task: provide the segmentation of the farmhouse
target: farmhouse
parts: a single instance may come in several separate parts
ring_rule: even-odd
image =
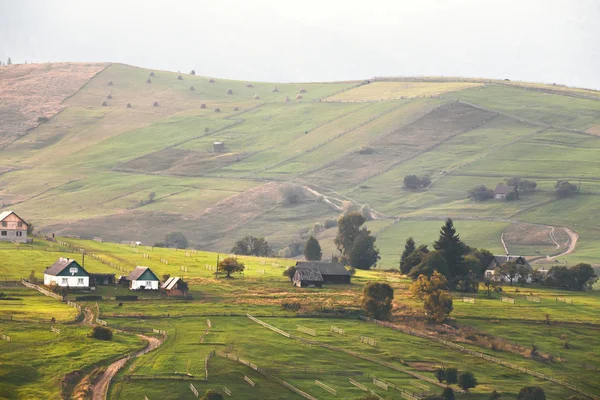
[[[323,282],[323,278],[319,270],[312,268],[307,268],[305,269],[297,269],[293,277],[292,281],[294,286],[299,287],[322,287]]]
[[[81,288],[88,288],[90,283],[90,276],[86,270],[82,267],[75,260],[61,257],[51,266],[44,271],[44,285],[55,284],[62,287]]]
[[[28,224],[14,212],[10,210],[0,213],[0,241],[5,241],[27,243],[27,232]]]
[[[188,285],[179,277],[171,277],[161,285],[161,290],[164,290],[167,296],[179,296],[183,297],[187,296],[188,292]]]
[[[129,281],[129,286],[131,290],[136,290],[140,289],[145,290],[159,290],[159,280],[157,276],[153,273],[149,267],[141,266],[137,266],[126,278],[127,281]]]
[[[342,263],[330,262],[331,263],[310,261],[305,261],[303,262],[297,262],[296,265],[297,270],[313,269],[320,273],[324,284],[350,284],[350,273],[344,266]]]
[[[500,184],[499,183],[494,191],[494,199],[506,199],[507,196],[511,193],[516,191],[516,190],[515,186],[509,186]]]
[[[495,280],[499,280],[503,278],[496,277],[496,269],[502,265],[509,262],[514,262],[518,265],[523,266],[529,270],[532,274],[533,269],[527,260],[522,256],[500,255],[494,255],[486,267],[485,273],[485,277],[489,279],[494,278]],[[515,277],[515,281],[520,281],[521,277],[518,273]],[[504,282],[508,282],[511,280],[504,276]],[[527,282],[531,282],[531,278],[527,278]]]

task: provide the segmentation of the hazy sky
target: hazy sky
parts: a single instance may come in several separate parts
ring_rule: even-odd
[[[192,68],[202,75],[248,80],[289,81],[320,81],[368,78],[374,76],[417,75],[472,76],[561,83],[600,89],[600,0],[372,0],[368,1],[334,0],[198,0],[194,1],[62,0],[0,0],[0,59],[5,61],[9,55],[14,62],[79,61],[112,61],[152,68],[187,72]]]

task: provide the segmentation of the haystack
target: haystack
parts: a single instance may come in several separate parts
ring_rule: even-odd
[[[227,95],[232,95],[233,93],[232,89],[228,89],[227,91]]]
[[[153,107],[158,107],[159,105],[159,104],[156,100],[153,104]]]
[[[306,93],[307,91],[303,88],[301,88],[299,92],[302,93]]]
[[[206,104],[202,103],[204,104],[201,104],[200,108],[202,109],[206,109]]]
[[[214,112],[219,113],[221,111],[220,108],[216,108],[215,107]]]
[[[260,96],[256,94],[256,95],[253,96],[254,101],[255,100],[259,100],[260,98]]]
[[[239,106],[238,108],[237,106],[233,108],[234,113],[235,111],[239,111]]]
[[[101,106],[104,106],[102,107],[107,106],[108,106],[108,103],[105,101],[104,100],[101,104]]]
[[[299,93],[296,97],[297,100],[298,98],[298,100],[303,98],[304,97],[300,94]]]
[[[107,86],[112,86],[113,84],[113,83],[110,79],[107,84],[109,85]]]
[[[129,103],[127,103],[126,108],[132,108],[132,105]]]
[[[209,83],[215,83],[215,80],[211,78],[210,80],[209,78]]]
[[[106,97],[106,99],[112,99],[112,97],[111,93],[108,93]]]
[[[183,79],[182,75],[178,75],[177,78],[177,80],[183,80]]]
[[[247,88],[251,88],[254,87],[251,83],[247,83],[246,86]]]
[[[149,77],[154,77],[155,75],[155,73],[154,72],[150,72],[149,75]]]
[[[195,91],[195,90],[194,86],[190,86],[189,90],[191,91]]]
[[[150,78],[148,78],[146,82],[147,84],[151,84],[152,82]]]
[[[277,87],[274,87],[272,90],[272,92],[279,92],[279,91]]]
[[[195,75],[196,74],[195,70],[192,69],[190,72],[191,75]]]
[[[287,95],[284,99],[284,103],[285,101],[286,103],[290,101],[289,97]]]

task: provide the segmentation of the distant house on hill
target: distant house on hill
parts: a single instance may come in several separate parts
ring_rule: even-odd
[[[485,271],[485,278],[499,280],[502,278],[496,276],[496,269],[502,265],[509,262],[514,262],[518,265],[524,266],[533,274],[533,269],[527,260],[522,256],[500,255],[494,255],[489,261]],[[521,277],[518,273],[514,280],[520,281]],[[504,279],[505,283],[511,281],[505,277]],[[527,282],[530,282],[532,278],[528,278]]]
[[[188,292],[188,285],[179,277],[171,277],[161,285],[161,290],[164,290],[167,296],[179,296],[183,297],[187,296]]]
[[[349,272],[342,263],[309,261],[301,261],[296,263],[297,271],[311,269],[319,272],[323,280],[323,284],[347,284],[351,283],[350,274]]]
[[[88,288],[90,285],[90,274],[80,265],[75,260],[61,257],[52,265],[44,271],[44,285],[48,285],[55,284],[62,287],[81,288]]]
[[[7,242],[14,242],[27,243],[27,234],[28,224],[14,212],[10,210],[0,213],[0,241]]]
[[[307,268],[305,269],[297,269],[292,279],[293,285],[297,287],[322,287],[323,282],[323,278],[321,274],[317,269],[311,268]]]
[[[159,290],[159,280],[157,276],[153,273],[149,267],[141,266],[137,266],[126,278],[127,281],[129,281],[129,286],[131,290],[136,290],[140,289],[149,290]]]
[[[494,199],[506,199],[507,196],[511,193],[516,191],[516,187],[514,186],[504,185],[499,183],[494,191]]]

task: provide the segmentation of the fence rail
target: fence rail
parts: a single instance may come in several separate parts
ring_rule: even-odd
[[[264,322],[250,315],[251,314],[246,314],[247,317],[253,321],[271,330],[284,336],[288,338],[292,337],[291,336],[290,334],[284,331]]]

